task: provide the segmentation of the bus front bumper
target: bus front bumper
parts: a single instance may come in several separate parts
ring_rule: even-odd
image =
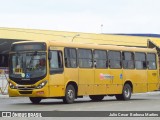
[[[9,97],[49,97],[48,92],[47,93],[48,89],[49,88],[45,87],[41,89],[26,90],[13,89],[9,88],[8,89]]]

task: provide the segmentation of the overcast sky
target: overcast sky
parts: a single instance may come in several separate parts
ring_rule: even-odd
[[[160,0],[0,0],[0,27],[11,27],[20,28],[43,29],[50,30],[67,31],[80,32],[99,33],[103,32],[104,33],[151,33],[160,34]]]

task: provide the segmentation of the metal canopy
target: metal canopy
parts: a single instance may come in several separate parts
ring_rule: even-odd
[[[8,39],[4,39],[0,38],[0,54],[8,54],[10,50],[11,44],[14,42],[20,41],[21,40]]]
[[[160,40],[158,39],[156,40],[148,40],[148,48],[156,48],[159,54],[160,52]]]

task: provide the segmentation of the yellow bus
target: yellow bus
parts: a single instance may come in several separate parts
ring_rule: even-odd
[[[158,57],[156,49],[145,48],[131,47],[108,45],[84,44],[70,42],[42,41],[32,41],[26,42],[19,42],[12,44],[9,59],[9,86],[8,91],[10,97],[15,97],[20,96],[29,97],[32,103],[37,104],[43,99],[52,98],[58,98],[63,99],[63,103],[73,103],[75,99],[81,97],[85,96],[89,96],[93,101],[98,101],[102,100],[106,96],[115,96],[117,100],[129,100],[132,93],[139,93],[158,90],[159,88],[159,66]]]

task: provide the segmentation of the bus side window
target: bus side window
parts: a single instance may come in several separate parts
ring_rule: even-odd
[[[146,59],[146,54],[144,53],[136,52],[135,55],[135,65],[136,69],[146,69],[147,68]]]
[[[9,55],[5,54],[0,54],[0,67],[8,67],[8,61]]]
[[[108,67],[107,53],[107,51],[101,50],[94,50],[94,64],[95,68],[102,69],[104,69]]]
[[[62,52],[61,51],[57,51],[53,50],[55,51],[50,51],[51,58],[50,61],[50,65],[49,63],[50,67],[50,72],[51,74],[58,73],[62,73],[63,71],[63,61]]]
[[[109,51],[108,53],[109,67],[112,69],[121,69],[121,53],[118,51]]]
[[[147,66],[149,70],[152,70],[157,69],[156,60],[156,55],[153,53],[148,53],[147,56]]]
[[[78,49],[78,59],[79,67],[82,68],[92,68],[93,66],[93,61],[92,54],[92,50],[90,49]]]
[[[74,48],[65,48],[64,51],[65,55],[64,53],[65,59],[65,66],[68,68],[76,68],[77,66],[77,58],[76,49]]]
[[[122,53],[123,59],[122,58],[123,61],[122,62],[124,70],[125,69],[134,69],[134,54],[131,52],[124,52]]]

